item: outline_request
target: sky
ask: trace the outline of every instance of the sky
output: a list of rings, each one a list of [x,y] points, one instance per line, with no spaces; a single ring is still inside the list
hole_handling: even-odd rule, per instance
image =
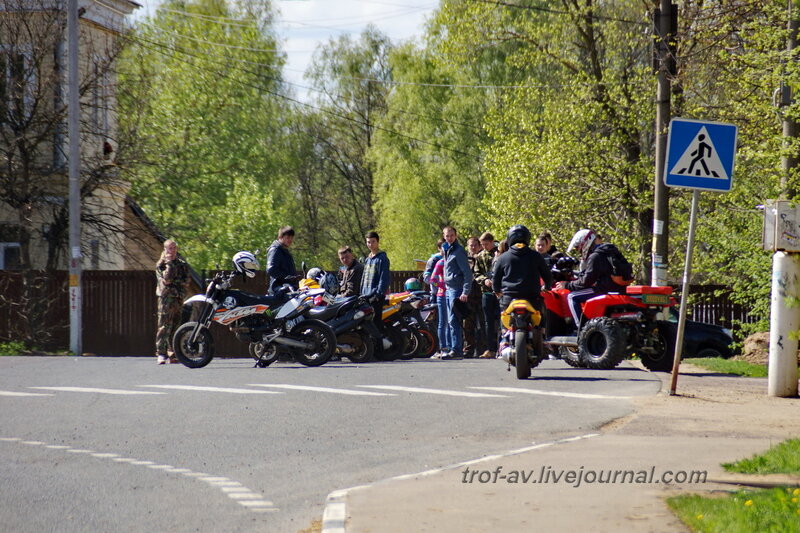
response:
[[[278,12],[276,27],[277,33],[282,39],[287,61],[284,71],[284,79],[288,82],[301,85],[308,85],[303,79],[303,73],[309,65],[313,52],[318,45],[344,34],[356,36],[371,23],[394,42],[411,39],[422,35],[425,21],[438,5],[438,0],[273,0],[273,4]],[[136,18],[151,14],[159,4],[159,0],[136,0],[144,7],[136,13]],[[308,98],[303,89],[295,87],[296,94],[302,98]]]

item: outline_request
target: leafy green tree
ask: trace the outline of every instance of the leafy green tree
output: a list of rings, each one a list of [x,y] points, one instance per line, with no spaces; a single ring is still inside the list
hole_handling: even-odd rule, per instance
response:
[[[122,135],[135,140],[135,148],[120,154],[133,186],[132,193],[165,233],[178,239],[186,255],[197,269],[227,264],[232,253],[242,248],[265,249],[294,206],[294,195],[289,182],[294,158],[283,129],[291,117],[279,78],[284,60],[272,30],[273,16],[269,1],[228,4],[220,0],[199,0],[195,2],[168,1],[160,5],[154,16],[143,21],[131,35],[130,47],[120,62]]]

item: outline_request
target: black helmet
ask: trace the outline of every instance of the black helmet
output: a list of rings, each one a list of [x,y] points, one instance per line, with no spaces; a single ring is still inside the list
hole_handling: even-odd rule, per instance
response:
[[[526,246],[530,245],[531,235],[529,230],[523,225],[518,224],[511,227],[507,234],[507,243],[509,247],[513,246],[515,244],[522,243]]]

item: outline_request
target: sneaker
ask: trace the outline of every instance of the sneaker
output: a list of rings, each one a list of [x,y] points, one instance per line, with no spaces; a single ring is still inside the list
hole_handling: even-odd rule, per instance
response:
[[[491,359],[495,358],[496,354],[496,353],[489,350],[486,350],[484,353],[479,356],[479,358],[486,359]]]
[[[453,351],[452,351],[440,357],[443,360],[459,360],[463,358],[463,356]]]
[[[178,364],[179,362],[179,360],[174,356],[170,356],[169,359],[169,363],[172,364]]]
[[[158,355],[157,358],[157,364],[161,365],[166,364],[166,363],[168,359],[166,356],[162,355]]]
[[[443,352],[437,352],[430,356],[430,359],[441,359],[444,354]]]

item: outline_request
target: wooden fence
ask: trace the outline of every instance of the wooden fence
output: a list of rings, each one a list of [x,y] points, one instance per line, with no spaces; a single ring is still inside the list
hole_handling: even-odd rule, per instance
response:
[[[83,287],[83,348],[86,353],[108,356],[146,356],[154,354],[156,320],[155,274],[151,271],[84,271],[82,279]],[[64,350],[69,344],[68,272],[64,271],[46,273],[35,271],[0,271],[0,342],[32,338],[38,348],[49,350]],[[735,321],[750,322],[754,320],[741,305],[732,303],[721,286],[692,286],[691,319],[732,327]],[[215,324],[212,328],[218,355],[223,356],[247,356],[247,346],[239,341],[224,327]],[[266,287],[266,276],[260,271],[255,278],[244,281],[238,280],[233,286],[254,293],[263,293]],[[405,279],[421,276],[419,271],[393,271],[390,292],[402,292]],[[214,272],[201,272],[202,280],[212,277]],[[32,298],[28,302],[23,302],[23,295],[27,292]],[[191,293],[201,291],[200,287],[194,286]]]

